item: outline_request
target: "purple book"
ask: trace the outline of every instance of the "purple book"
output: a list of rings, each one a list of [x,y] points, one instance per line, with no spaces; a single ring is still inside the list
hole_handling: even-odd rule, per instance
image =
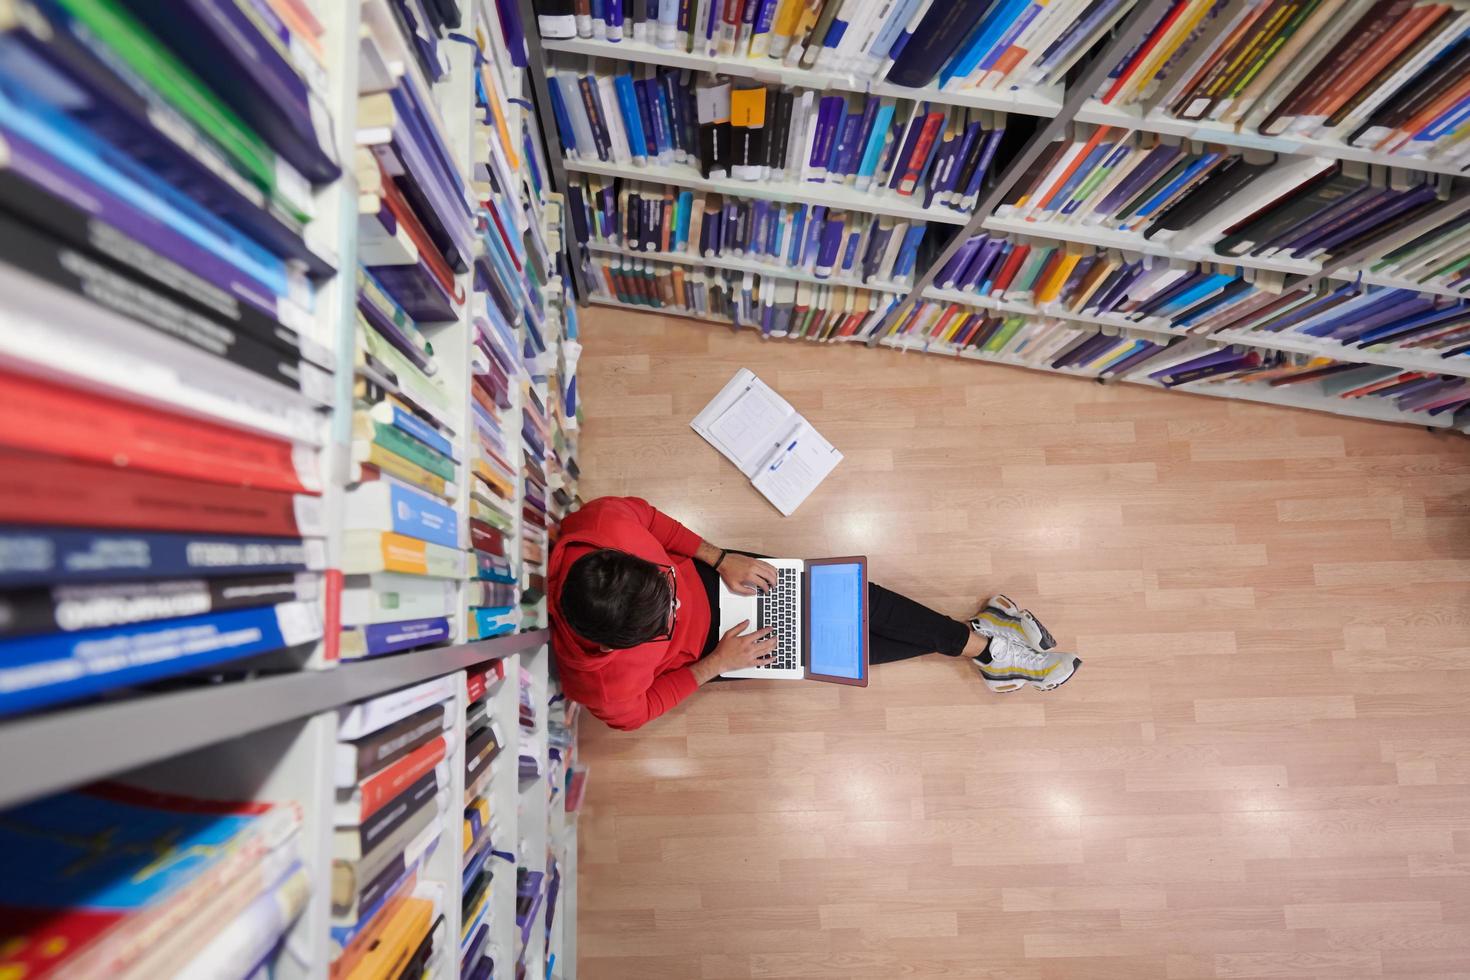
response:
[[[1394,192],[1385,189],[1365,186],[1341,198],[1330,206],[1302,221],[1252,249],[1252,255],[1274,249],[1290,251],[1312,240],[1326,231],[1337,227],[1340,221],[1347,220],[1390,199]]]
[[[1105,373],[1110,376],[1120,376],[1130,372],[1167,349],[1167,345],[1163,345],[1152,341],[1145,341],[1145,346],[1108,369]]]
[[[1003,239],[991,239],[982,245],[961,280],[960,288],[973,291],[980,285],[1009,251],[1011,244]]]
[[[1150,150],[1141,163],[1098,203],[1094,213],[1101,215],[1110,215],[1119,209],[1157,178],[1166,169],[1176,161],[1183,151],[1180,146],[1160,145]]]
[[[417,263],[411,265],[371,267],[369,271],[377,278],[384,289],[412,319],[421,324],[452,321],[459,317],[458,301],[445,290],[421,257]]]
[[[844,224],[840,217],[829,217],[821,231],[820,244],[813,273],[820,278],[826,278],[832,273],[841,243]]]
[[[1094,294],[1092,300],[1086,308],[1104,313],[1113,311],[1114,307],[1126,294],[1128,287],[1143,274],[1145,267],[1142,259],[1126,264],[1115,273],[1111,281]]]
[[[925,103],[919,103],[909,121],[904,134],[899,151],[894,160],[899,161],[908,161],[911,157],[926,119],[926,114],[923,110]],[[894,165],[891,169],[888,185],[890,189],[897,189],[902,178],[905,167]],[[897,139],[894,144],[899,145]]]
[[[951,257],[936,279],[941,288],[952,288],[958,283],[971,260],[988,238],[985,234],[971,238],[964,242],[960,247]]]
[[[941,179],[941,174],[949,169],[964,134],[957,134],[941,142],[936,138],[936,148],[931,154],[925,168],[920,174],[917,186],[923,189],[922,203],[926,208],[931,205],[935,195],[937,182]]]
[[[1159,381],[1168,376],[1182,374],[1209,368],[1221,363],[1235,360],[1239,356],[1229,348],[1223,348],[1199,356],[1183,363],[1167,367],[1151,373],[1149,377]]]
[[[963,206],[971,206],[971,202],[978,197],[979,191],[987,174],[992,161],[1005,134],[1005,128],[1002,126],[985,133],[982,138],[977,162],[962,191],[961,202]]]
[[[981,138],[981,125],[977,120],[967,125],[960,138],[957,146],[942,174],[936,169],[935,177],[930,181],[935,194],[946,194],[959,190],[958,183],[972,154],[981,152],[984,147],[976,148]],[[976,170],[981,166],[977,161]]]
[[[1310,255],[1329,253],[1338,246],[1376,227],[1384,225],[1398,217],[1435,199],[1437,193],[1433,185],[1421,184],[1384,206],[1373,210],[1366,225],[1354,220],[1333,232],[1319,238],[1308,247]]]
[[[1387,297],[1387,304],[1379,303],[1353,310],[1350,316],[1330,318],[1299,331],[1309,336],[1324,337],[1348,343],[1370,332],[1403,319],[1414,317],[1433,309],[1435,305],[1435,298],[1410,293],[1408,296]]]
[[[1051,362],[1051,367],[1055,369],[1071,366],[1079,362],[1090,360],[1098,355],[1116,341],[1117,337],[1098,332],[1093,334],[1081,343],[1070,346],[1066,351]]]
[[[1095,333],[1091,334],[1082,333],[1073,338],[1063,349],[1054,356],[1051,366],[1055,368],[1060,366],[1066,362],[1070,356],[1080,348],[1093,344],[1099,335]]]
[[[845,103],[841,96],[824,96],[819,103],[816,127],[812,150],[808,162],[813,172],[808,179],[815,182],[825,182],[828,162],[845,110]]]
[[[412,363],[428,375],[437,372],[437,364],[421,349],[413,343],[394,320],[370,301],[359,294],[357,307],[371,328],[386,340]]]

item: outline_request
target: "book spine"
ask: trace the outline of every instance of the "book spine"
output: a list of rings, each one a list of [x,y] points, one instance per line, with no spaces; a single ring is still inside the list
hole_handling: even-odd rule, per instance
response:
[[[371,657],[446,642],[452,638],[449,618],[437,617],[368,625],[354,628],[351,632],[361,639],[360,656]],[[343,659],[349,659],[344,649]]]

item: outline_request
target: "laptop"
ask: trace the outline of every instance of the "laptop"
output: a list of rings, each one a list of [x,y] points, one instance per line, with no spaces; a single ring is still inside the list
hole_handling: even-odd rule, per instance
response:
[[[765,595],[744,596],[733,593],[720,581],[719,612],[721,633],[747,619],[756,630],[772,627],[778,629],[778,646],[775,659],[766,665],[725,672],[722,677],[820,681],[866,687],[868,676],[867,566],[865,557],[842,557],[822,559],[762,559],[777,569],[778,585]]]

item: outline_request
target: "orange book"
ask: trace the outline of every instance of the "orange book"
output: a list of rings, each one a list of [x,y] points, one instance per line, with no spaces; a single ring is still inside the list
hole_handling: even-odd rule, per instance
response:
[[[1379,42],[1374,44],[1364,57],[1351,63],[1343,73],[1331,83],[1323,93],[1303,108],[1302,114],[1309,116],[1329,116],[1363,86],[1373,78],[1449,9],[1444,4],[1424,7],[1416,7],[1394,24]]]
[[[1372,148],[1376,151],[1388,147],[1390,152],[1397,149],[1416,133],[1464,98],[1470,97],[1470,73],[1452,83],[1438,98],[1419,113],[1401,125],[1381,140]]]
[[[1037,210],[1045,210],[1055,196],[1108,133],[1112,127],[1106,126],[1100,126],[1092,135],[1079,153],[1074,156],[1072,160],[1037,204]]]
[[[1048,303],[1057,298],[1071,273],[1082,257],[1081,253],[1068,250],[1063,253],[1060,261],[1055,264],[1046,279],[1039,284],[1035,297],[1036,304]]]

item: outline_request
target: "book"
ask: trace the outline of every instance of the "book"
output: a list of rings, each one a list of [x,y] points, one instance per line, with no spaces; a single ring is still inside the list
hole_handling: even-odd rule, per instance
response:
[[[337,788],[348,788],[373,773],[400,759],[433,739],[451,723],[447,705],[436,702],[354,741],[339,741],[336,747],[334,771]]]
[[[340,657],[345,660],[362,659],[446,642],[452,639],[450,621],[445,616],[351,627],[343,630],[339,650]]]
[[[784,516],[790,516],[841,460],[843,455],[815,431],[788,403],[746,369],[741,369],[690,425],[741,470],[753,484]]]
[[[85,975],[119,975],[154,943],[190,921],[211,896],[240,877],[273,852],[286,847],[298,833],[303,817],[295,803],[226,802],[162,794],[109,783],[59,794],[10,810],[0,830],[15,875],[6,875],[0,905],[4,908],[5,966],[37,977],[70,970]],[[105,834],[108,847],[87,849],[88,860],[78,863],[80,841],[98,839]],[[167,841],[168,861],[159,861],[158,841]]]
[[[339,709],[338,741],[351,741],[380,730],[424,708],[452,697],[454,692],[454,678],[447,675],[351,705]]]

